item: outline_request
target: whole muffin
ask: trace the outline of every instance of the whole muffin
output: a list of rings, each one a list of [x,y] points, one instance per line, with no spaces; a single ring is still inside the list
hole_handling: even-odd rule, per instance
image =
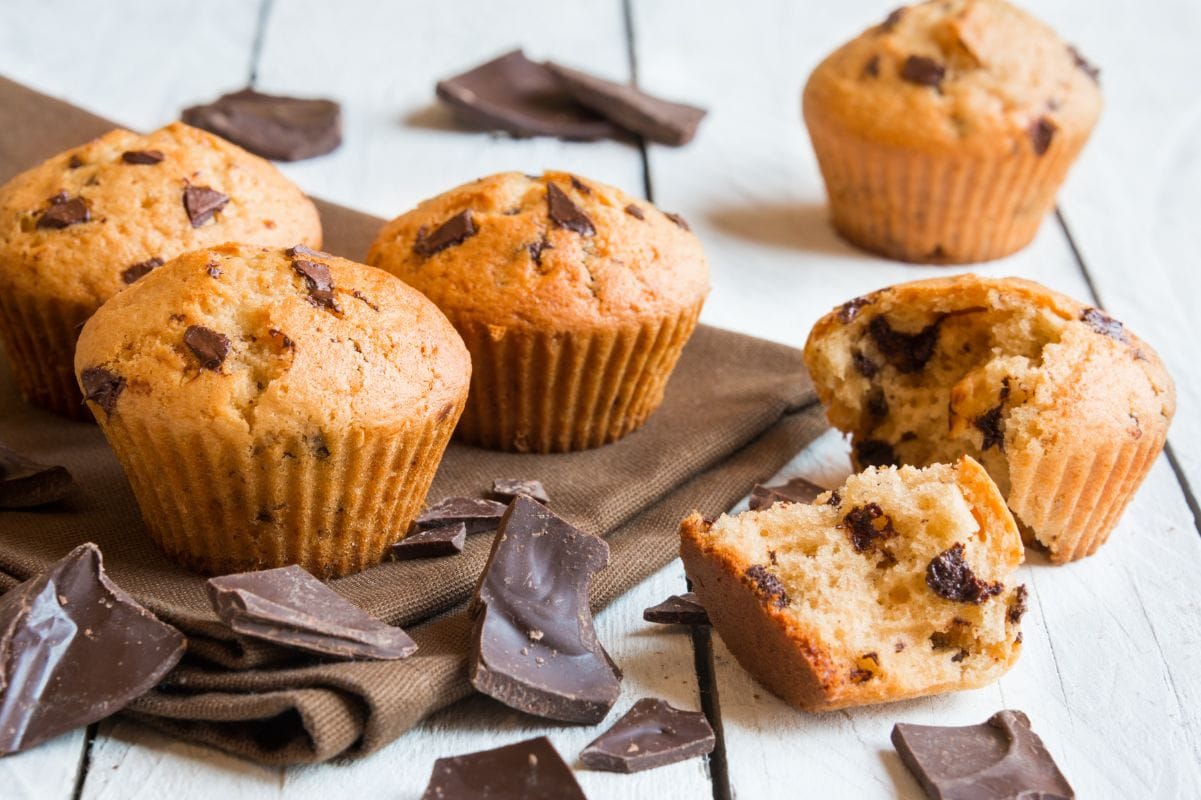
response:
[[[1035,235],[1069,169],[1090,135],[1102,106],[1097,70],[1041,22],[1002,0],[933,0],[894,11],[886,20],[835,51],[814,70],[803,92],[803,113],[827,188],[834,226],[851,243],[892,258],[917,262],[962,263],[994,259],[1022,249]]]
[[[638,428],[660,404],[668,378],[694,328],[708,289],[708,266],[702,248],[682,218],[633,199],[612,187],[558,171],[537,177],[508,172],[477,180],[427,201],[384,226],[370,251],[367,262],[393,273],[426,294],[448,316],[467,344],[474,366],[472,390],[457,433],[464,441],[496,449],[539,453],[577,450],[609,443]]]
[[[320,221],[312,203],[272,165],[211,134],[177,123],[145,136],[119,129],[50,159],[0,187],[0,332],[21,391],[30,401],[63,415],[90,419],[76,386],[72,364],[79,328],[108,298],[182,252],[232,241],[281,246],[299,243],[318,248],[322,241]]]
[[[1027,539],[1047,549],[1053,562],[1062,563],[1091,554],[1104,542],[1163,447],[1175,407],[1174,383],[1154,350],[1105,313],[1028,280],[990,279],[969,275],[900,284],[848,302],[820,319],[811,332],[803,354],[832,425],[851,434],[856,465],[951,463],[966,453],[982,463],[1000,488]]]
[[[81,331],[75,365],[81,389],[128,476],[150,534],[170,557],[199,572],[222,574],[296,564],[319,576],[343,575],[376,564],[416,517],[466,399],[470,378],[469,356],[448,320],[424,296],[384,272],[299,246],[286,249],[227,244],[186,254],[157,269],[101,307]]]

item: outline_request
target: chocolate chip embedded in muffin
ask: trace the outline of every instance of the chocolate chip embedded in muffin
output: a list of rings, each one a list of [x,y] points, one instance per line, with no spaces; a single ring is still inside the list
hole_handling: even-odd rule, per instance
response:
[[[939,88],[946,74],[946,66],[931,58],[922,56],[912,55],[907,57],[902,66],[901,77],[908,82],[924,86]]]
[[[864,306],[871,305],[873,301],[870,297],[865,296],[861,296],[848,301],[840,306],[838,313],[839,320],[844,324],[849,324],[855,320]]]
[[[881,507],[875,501],[853,507],[844,517],[840,527],[845,529],[856,552],[862,553],[878,548],[881,542],[896,536],[897,532],[890,517],[884,513]]]
[[[630,204],[625,207],[624,212],[639,220],[645,220],[645,214],[639,207],[633,204]]]
[[[1036,155],[1043,156],[1049,149],[1057,129],[1053,121],[1044,116],[1035,120],[1028,129],[1028,134],[1033,149]]]
[[[941,318],[913,334],[896,331],[882,314],[872,319],[869,325],[869,333],[878,350],[892,366],[902,373],[914,373],[922,370],[935,352],[938,342]]]
[[[127,150],[122,155],[122,161],[127,164],[134,165],[154,165],[158,164],[164,160],[164,154],[159,150]]]
[[[201,368],[212,371],[219,371],[230,349],[230,341],[225,335],[203,326],[193,325],[187,328],[184,335],[184,342],[199,361]]]
[[[71,226],[89,221],[91,217],[87,202],[81,197],[68,198],[65,192],[61,192],[49,199],[49,205],[38,218],[36,227],[40,229],[56,229],[60,230]]]
[[[118,398],[124,390],[126,385],[125,378],[103,367],[90,367],[83,370],[80,376],[84,395],[86,399],[97,404],[107,414],[112,414]]]
[[[293,270],[302,277],[308,294],[308,300],[312,305],[325,308],[334,312],[342,311],[334,294],[334,288],[331,274],[328,267],[324,264],[306,259],[293,259],[292,264]]]
[[[413,252],[423,256],[430,256],[452,246],[458,245],[477,233],[471,210],[464,210],[449,219],[441,225],[431,234],[427,235],[424,228],[420,229],[413,245]]]
[[[547,183],[547,204],[549,219],[560,227],[572,231],[586,237],[594,236],[596,232],[595,226],[592,220],[554,183]]]
[[[1094,332],[1122,342],[1128,342],[1129,338],[1122,322],[1106,314],[1098,309],[1089,307],[1084,309],[1079,318],[1091,327]]]
[[[185,189],[182,198],[185,211],[193,228],[198,228],[213,218],[216,213],[225,207],[230,197],[207,186],[194,186],[189,184]]]
[[[964,559],[965,549],[962,543],[957,543],[930,561],[926,573],[926,582],[930,589],[943,598],[956,602],[979,604],[1003,591],[1004,587],[1000,582],[987,582],[977,578]]]
[[[765,565],[754,565],[747,568],[744,574],[752,583],[763,600],[770,601],[776,608],[784,608],[790,605],[791,601],[780,579],[769,571]]]
[[[121,276],[123,281],[128,284],[131,284],[143,277],[154,269],[163,265],[163,260],[157,257],[153,257],[144,261],[136,263],[122,271]]]

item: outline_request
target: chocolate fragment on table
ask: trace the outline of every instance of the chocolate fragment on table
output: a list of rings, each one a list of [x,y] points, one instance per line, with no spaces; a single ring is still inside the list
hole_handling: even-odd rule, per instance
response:
[[[497,529],[506,510],[505,504],[490,500],[466,497],[446,497],[432,505],[416,518],[415,523],[419,529],[427,529],[460,522],[465,523],[468,535]]]
[[[236,633],[284,647],[339,659],[363,659],[394,660],[406,658],[417,650],[417,645],[402,629],[388,625],[370,616],[300,567],[292,566],[212,578],[206,584],[210,601],[219,618]]]
[[[0,596],[0,756],[18,752],[70,730],[87,725],[112,715],[155,686],[182,657],[186,642],[183,634],[155,617],[107,578],[99,548],[90,543],[79,546],[39,575]]]
[[[1023,712],[1003,709],[982,724],[959,727],[930,726],[899,723],[894,726],[891,739],[902,761],[932,800],[957,800],[961,798],[1006,799],[1039,798],[1043,800],[1071,800],[1076,796],[1038,735],[1031,730],[1030,721]]]
[[[62,466],[44,464],[28,458],[0,443],[0,509],[20,509],[37,507],[61,500],[74,492],[77,488],[68,470]]]
[[[704,714],[676,709],[661,699],[643,698],[605,732],[584,748],[580,754],[581,761],[591,769],[625,773],[633,773],[667,765],[712,752],[715,746],[715,735]]]
[[[771,486],[756,484],[752,489],[749,501],[749,510],[756,510],[767,509],[780,502],[789,503],[810,503],[826,490],[814,483],[802,477],[795,477],[782,484]]]
[[[306,99],[260,93],[250,88],[218,97],[214,102],[185,108],[180,117],[187,124],[209,131],[262,157],[280,161],[298,161],[326,154],[336,149],[342,142],[342,124],[340,104],[326,99]]]
[[[543,504],[548,504],[550,500],[547,490],[541,481],[532,479],[508,479],[498,478],[493,481],[491,494],[497,501],[508,503],[520,496],[528,496]]]
[[[476,689],[516,709],[541,717],[567,722],[596,723],[602,720],[620,694],[620,672],[596,637],[589,602],[589,586],[594,574],[608,564],[609,547],[602,538],[580,531],[531,498],[522,495],[513,501],[504,516],[470,608],[473,625],[468,677]]]
[[[422,796],[422,800],[542,800],[586,800],[571,770],[546,737],[542,736],[507,746],[458,756],[438,758],[435,762],[429,782]]]
[[[454,555],[461,553],[466,542],[467,528],[463,522],[456,522],[438,527],[413,532],[392,546],[391,553],[395,560],[413,560]]]
[[[709,625],[710,621],[706,610],[697,597],[695,593],[689,592],[682,595],[672,595],[660,603],[645,609],[643,613],[643,620],[653,623],[672,625]]]
[[[505,131],[517,137],[550,136],[568,140],[594,140],[619,135],[619,128],[576,101],[554,74],[545,66],[527,59],[521,50],[514,50],[464,73],[438,82],[436,88],[437,96],[453,108],[464,121],[481,128]]]
[[[652,141],[674,146],[681,146],[692,140],[701,121],[707,112],[703,109],[690,105],[666,100],[646,93],[628,84],[611,81],[549,61],[546,66],[560,81],[564,87],[578,102],[624,128]]]

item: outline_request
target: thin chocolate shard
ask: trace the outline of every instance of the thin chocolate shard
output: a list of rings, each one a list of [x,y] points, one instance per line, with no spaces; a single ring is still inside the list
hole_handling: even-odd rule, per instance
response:
[[[230,340],[223,334],[203,326],[191,325],[186,330],[184,336],[184,342],[198,360],[202,369],[218,372],[230,349]]]
[[[492,497],[496,500],[507,504],[519,496],[527,496],[544,504],[548,504],[550,500],[547,490],[541,481],[533,479],[512,479],[498,478],[493,481],[491,492]]]
[[[586,237],[594,236],[596,232],[595,227],[591,219],[554,183],[547,183],[547,201],[549,218],[558,226]]]
[[[90,543],[81,545],[39,575],[0,596],[0,756],[22,751],[60,734],[110,716],[155,686],[180,659],[187,644],[182,633],[163,623],[107,578],[99,548]]]
[[[303,278],[307,289],[309,302],[318,307],[324,307],[335,312],[341,311],[335,295],[331,273],[327,265],[318,262],[305,259],[294,259],[292,263],[293,270]]]
[[[429,781],[421,800],[587,800],[571,770],[545,736],[506,746],[459,756],[437,758]]]
[[[703,109],[690,105],[666,100],[643,92],[631,85],[607,80],[549,61],[546,66],[559,80],[564,88],[580,103],[622,127],[652,141],[674,146],[681,146],[692,140],[701,121],[707,112]]]
[[[471,605],[473,626],[468,678],[477,690],[525,713],[566,722],[597,723],[603,719],[619,695],[621,674],[596,637],[589,605],[589,587],[594,574],[608,564],[608,545],[599,537],[578,530],[529,497],[518,496],[507,509]]]
[[[125,151],[122,155],[122,161],[127,164],[134,165],[156,165],[164,160],[164,154],[158,150],[141,150],[137,151]]]
[[[915,333],[905,333],[894,329],[884,315],[878,315],[871,320],[868,327],[871,338],[880,352],[890,364],[900,372],[907,374],[921,371],[933,356],[937,347],[942,320],[939,319]]]
[[[391,554],[395,560],[413,560],[454,555],[461,553],[466,542],[467,528],[464,522],[456,522],[442,526],[413,532],[400,541],[392,545]]]
[[[82,371],[80,378],[84,397],[89,401],[96,403],[106,414],[111,415],[114,409],[118,398],[125,388],[126,382],[123,377],[103,367],[89,367]]]
[[[68,496],[76,490],[76,486],[68,470],[61,466],[44,464],[28,458],[0,443],[0,509],[20,509],[37,507],[55,502]]]
[[[941,597],[954,602],[980,604],[1001,592],[1005,586],[1000,582],[989,583],[977,578],[964,559],[965,549],[963,543],[957,543],[941,553],[929,562],[926,573],[926,582],[929,588]]]
[[[706,610],[694,593],[690,592],[682,595],[672,595],[660,603],[644,610],[643,615],[644,620],[652,623],[672,625],[709,625],[710,621]]]
[[[453,246],[460,244],[478,232],[475,226],[471,210],[460,211],[437,228],[432,234],[426,235],[424,228],[420,229],[412,246],[413,253],[427,257]]]
[[[939,88],[946,73],[946,67],[934,59],[922,56],[911,55],[904,61],[901,71],[901,79],[918,85]]]
[[[121,276],[123,280],[126,284],[131,284],[148,274],[154,269],[163,265],[165,261],[157,256],[134,264],[122,271]]]
[[[791,601],[781,581],[763,565],[753,565],[745,570],[745,577],[750,580],[757,592],[763,600],[769,601],[777,608],[781,609],[790,605]]]
[[[466,497],[446,497],[432,505],[416,518],[415,523],[418,528],[428,529],[460,522],[465,523],[468,535],[497,529],[506,510],[505,504],[490,500]]]
[[[416,643],[400,628],[387,625],[368,615],[300,567],[294,566],[210,578],[206,586],[211,604],[221,621],[242,636],[269,642],[283,647],[339,659],[399,660],[412,655],[417,649]]]
[[[927,796],[935,800],[956,800],[960,798],[1006,799],[1073,800],[1075,793],[1039,737],[1033,732],[1027,715],[1017,710],[1002,710],[982,724],[958,727],[929,726],[899,723],[894,726],[891,739],[903,763],[921,785]]]
[[[591,769],[630,774],[667,765],[712,752],[715,746],[715,735],[704,714],[676,709],[662,699],[645,698],[636,702],[633,707],[607,730],[585,747],[580,754],[581,761]]]
[[[229,196],[205,186],[198,186],[188,185],[185,189],[183,195],[183,203],[185,211],[193,228],[198,228],[208,221],[230,201]]]
[[[1089,307],[1082,312],[1080,319],[1087,324],[1098,334],[1106,336],[1125,343],[1129,343],[1129,335],[1125,332],[1123,323],[1098,309]]]
[[[1028,129],[1028,133],[1034,153],[1039,156],[1044,155],[1050,147],[1057,127],[1053,121],[1044,116],[1035,120]]]
[[[332,254],[322,251],[313,249],[301,244],[297,244],[285,250],[285,255],[292,258],[300,257],[321,258],[333,258]]]
[[[324,99],[305,99],[260,93],[249,88],[219,97],[211,103],[193,106],[182,110],[181,119],[187,124],[209,131],[262,157],[280,161],[296,161],[323,155],[336,149],[342,142],[341,110],[338,103]]]
[[[82,197],[69,198],[61,192],[50,199],[50,206],[39,216],[35,227],[39,229],[49,229],[60,230],[70,226],[90,221],[90,210],[86,202]]]
[[[759,510],[769,508],[778,502],[791,503],[810,503],[819,495],[825,491],[822,487],[802,477],[795,477],[782,484],[771,486],[756,484],[752,489],[749,502],[749,510]]]
[[[566,90],[563,85],[546,66],[528,60],[520,50],[515,50],[457,76],[437,82],[436,95],[453,108],[465,122],[481,128],[505,131],[517,137],[550,136],[568,140],[593,140],[620,135],[619,128],[580,104]]]

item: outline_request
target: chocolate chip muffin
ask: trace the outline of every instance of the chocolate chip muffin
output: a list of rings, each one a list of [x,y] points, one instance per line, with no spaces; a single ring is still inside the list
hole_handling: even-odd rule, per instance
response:
[[[75,364],[81,389],[128,476],[150,535],[170,557],[199,572],[221,574],[296,564],[321,577],[343,575],[375,564],[407,530],[419,510],[466,399],[470,378],[469,355],[451,325],[427,298],[384,272],[299,246],[283,249],[227,244],[186,254],[158,268],[104,304],[81,330]]]
[[[806,343],[804,358],[833,425],[852,435],[854,461],[860,465],[949,463],[966,453],[983,463],[1004,494],[1028,541],[1048,549],[1053,562],[1062,563],[1090,555],[1104,542],[1163,447],[1175,406],[1175,385],[1153,349],[1107,314],[1027,280],[990,279],[969,275],[897,285],[847,302],[817,322]]]
[[[1020,653],[1020,621],[1025,609],[1025,587],[1016,584],[1015,571],[1024,557],[1020,535],[999,491],[981,466],[966,456],[958,464],[875,469],[851,476],[843,487],[816,497],[813,503],[781,503],[709,523],[696,514],[681,523],[681,554],[688,575],[717,632],[742,665],[782,699],[803,710],[820,711],[980,687],[996,680],[1015,663]]]
[[[1091,133],[1101,108],[1098,71],[1043,23],[1001,0],[933,0],[897,10],[825,59],[811,75],[803,94],[803,112],[828,193],[834,226],[851,243],[892,258],[916,262],[961,263],[994,259],[1020,250],[1034,237],[1070,167]]]
[[[524,452],[561,452],[598,446],[618,439],[640,426],[661,402],[665,384],[695,324],[708,290],[708,265],[700,245],[683,219],[600,183],[562,172],[549,172],[538,178],[509,172],[477,180],[429,200],[384,226],[367,259],[421,290],[444,311],[466,341],[474,366],[472,391],[457,434],[465,441],[491,448]]]
[[[120,129],[59,155],[19,175],[0,188],[0,332],[19,386],[26,399],[61,414],[91,419],[76,386],[72,363],[79,328],[104,301],[182,252],[231,241],[282,246],[299,243],[318,248],[323,237],[315,206],[269,163],[207,133],[176,123],[144,136]]]

